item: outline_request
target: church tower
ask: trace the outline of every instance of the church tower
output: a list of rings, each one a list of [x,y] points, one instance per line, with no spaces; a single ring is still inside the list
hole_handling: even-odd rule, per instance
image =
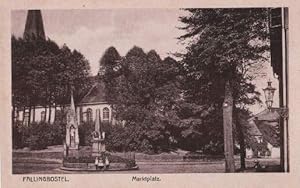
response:
[[[42,15],[40,10],[28,10],[27,18],[26,21],[25,28],[23,36],[24,39],[29,39],[27,40],[34,39],[38,39],[36,38],[44,39],[46,38],[45,35],[43,23]]]

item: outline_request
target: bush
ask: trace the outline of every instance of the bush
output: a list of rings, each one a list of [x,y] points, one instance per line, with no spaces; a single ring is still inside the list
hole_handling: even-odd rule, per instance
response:
[[[124,136],[126,135],[125,130],[122,126],[116,125],[112,126],[108,129],[106,134],[107,136],[106,142],[106,146],[107,150],[112,151],[116,151],[121,152],[119,151],[124,151],[127,144],[128,137]]]
[[[118,125],[111,126],[107,129],[107,133],[106,146],[109,151],[115,151],[119,152],[126,151],[137,151],[151,154],[160,152],[164,151],[168,151],[169,142],[170,142],[166,135],[161,135],[161,132],[157,131],[145,131],[142,127],[135,124],[128,125],[124,127],[124,126],[116,124]]]
[[[31,123],[30,126],[23,126],[21,122],[18,122],[12,126],[13,140],[13,148],[16,149],[21,148],[28,147],[32,150],[39,150],[47,148],[47,146],[54,145],[58,145],[62,144],[65,137],[65,124],[62,123],[58,121],[57,121],[52,124],[49,124],[45,122],[35,123]]]
[[[119,156],[112,155],[108,153],[102,153],[101,156],[102,160],[105,160],[105,157],[108,157],[108,159],[110,162],[111,163],[125,163],[128,168],[136,166],[136,164],[134,160],[130,159],[123,158]],[[63,160],[64,163],[94,163],[95,161],[95,157],[93,156],[82,156],[78,157],[65,157]]]
[[[62,145],[64,140],[65,140],[66,128],[66,124],[62,122],[57,121],[52,124],[49,124],[50,138],[50,145]]]
[[[27,147],[28,147],[28,145],[25,141],[29,136],[29,127],[26,127],[22,125],[22,122],[18,121],[12,126],[12,140],[13,148],[16,149]]]
[[[33,150],[39,150],[47,148],[47,146],[51,145],[53,140],[53,136],[52,132],[54,131],[50,124],[43,122],[39,123],[32,123],[29,128],[30,128],[30,135],[26,140],[30,149]]]
[[[101,125],[106,136],[105,141],[106,146],[107,150],[112,151],[123,151],[126,145],[128,138],[125,133],[125,129],[122,126],[118,125],[112,125],[111,123],[107,122],[102,122],[102,124]],[[79,137],[80,143],[78,143],[82,146],[91,146],[92,144],[92,133],[95,129],[95,123],[93,122],[82,122],[79,126]]]
[[[92,133],[94,130],[95,123],[93,122],[84,122],[80,124],[79,127],[78,132],[79,130],[79,145],[84,146],[90,145],[92,144],[91,140],[92,142]]]

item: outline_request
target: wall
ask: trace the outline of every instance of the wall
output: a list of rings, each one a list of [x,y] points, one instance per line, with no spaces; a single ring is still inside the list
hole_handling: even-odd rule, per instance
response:
[[[100,109],[100,116],[102,121],[103,119],[103,110],[104,108],[108,108],[109,110],[109,121],[113,124],[115,124],[115,120],[112,116],[112,109],[110,105],[106,103],[98,103],[94,104],[81,104],[76,107],[77,118],[79,121],[86,121],[86,118],[82,119],[80,119],[81,115],[80,114],[80,107],[83,114],[84,113],[90,108],[92,111],[92,116],[94,122],[96,118],[96,109]],[[45,109],[45,108],[40,106],[35,108],[35,122],[40,122],[41,120],[41,113],[46,110]],[[55,119],[55,109],[57,110],[61,110],[61,108],[59,107],[53,108],[55,107],[51,107],[51,118],[50,123],[53,123]],[[18,114],[17,120],[22,121],[23,121],[23,110],[20,110],[17,112]],[[49,114],[49,109],[48,107],[45,114],[46,116],[46,122],[48,122]],[[33,112],[34,110],[32,108],[31,117],[31,122],[33,122]],[[26,109],[25,112],[29,112],[29,109]]]
[[[31,109],[31,113],[30,122],[33,122],[33,113],[35,113],[35,122],[40,122],[41,120],[41,114],[44,110],[45,112],[45,107],[37,106],[39,107],[35,107],[35,109]],[[55,107],[57,108],[51,107],[51,116],[50,123],[54,122],[55,116],[55,109],[59,110],[61,108],[59,107]],[[20,110],[16,113],[18,113],[17,118],[18,121],[23,121],[23,110]],[[49,116],[50,115],[49,110],[49,106],[46,110],[45,117],[46,115],[46,122],[48,122]],[[27,109],[26,108],[25,113],[29,113],[29,109]]]
[[[271,156],[269,157],[274,158],[280,158],[280,148],[278,147],[273,147],[269,142],[267,146],[268,148],[271,152]]]

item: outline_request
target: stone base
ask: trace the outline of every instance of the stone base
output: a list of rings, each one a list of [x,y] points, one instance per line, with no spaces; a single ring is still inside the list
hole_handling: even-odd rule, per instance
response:
[[[71,144],[69,147],[69,149],[76,150],[80,149],[79,148],[79,144],[73,143],[75,144]]]
[[[100,157],[101,155],[101,153],[99,152],[92,152],[92,156],[95,157]]]
[[[96,156],[96,154],[100,153],[99,154],[106,151],[105,144],[101,142],[93,142],[92,145],[92,156]]]
[[[79,150],[77,149],[72,149],[70,148],[68,152],[68,157],[79,157]]]

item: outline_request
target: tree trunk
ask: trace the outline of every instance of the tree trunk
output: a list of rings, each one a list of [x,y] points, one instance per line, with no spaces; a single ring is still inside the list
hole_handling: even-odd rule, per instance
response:
[[[45,115],[43,121],[44,122],[46,122],[47,114],[47,106],[45,106]]]
[[[234,156],[234,152],[233,147],[234,147],[233,138],[233,134],[232,117],[233,103],[233,99],[232,88],[228,80],[225,85],[225,96],[223,106],[223,118],[224,138],[224,145],[225,165],[225,172],[235,172]]]
[[[240,137],[240,153],[241,151],[240,155],[241,169],[245,169],[246,167],[245,159],[246,157],[245,143],[243,131],[244,130],[241,130]],[[237,125],[241,127],[241,129],[242,129],[241,124]]]
[[[240,167],[243,171],[246,168],[245,163],[246,152],[245,149],[245,143],[243,130],[242,125],[239,120],[238,116],[237,111],[235,111],[236,115],[236,124],[238,135],[238,137],[240,145],[240,161],[241,165]]]
[[[31,120],[31,112],[32,108],[30,104],[29,111],[28,125],[30,126]]]
[[[24,105],[23,109],[23,113],[22,117],[23,115],[22,119],[22,123],[24,126],[24,121],[25,117],[26,107]]]
[[[54,121],[56,121],[56,117],[57,113],[56,115],[57,111],[56,109],[57,107],[56,103],[55,102],[54,109],[54,119],[53,117]]]
[[[51,105],[49,105],[49,111],[48,122],[50,125],[51,121]]]
[[[81,123],[83,122],[83,115],[82,106],[80,106],[79,111],[79,118],[78,122]]]
[[[33,122],[35,122],[35,106],[33,106]]]

